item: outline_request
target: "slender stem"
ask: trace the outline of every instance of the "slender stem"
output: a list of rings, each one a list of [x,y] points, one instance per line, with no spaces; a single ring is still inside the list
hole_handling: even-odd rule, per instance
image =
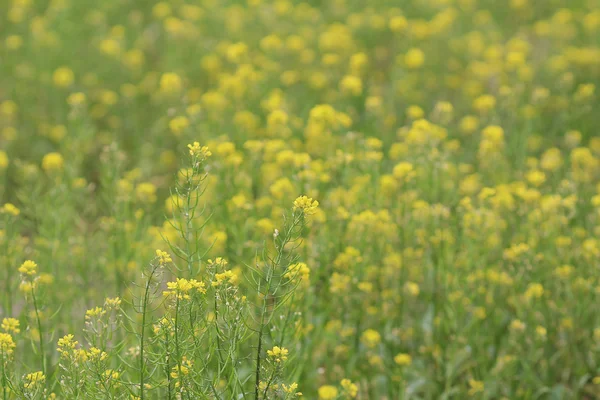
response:
[[[262,349],[262,339],[263,329],[264,313],[261,317],[261,322],[259,331],[257,351],[256,358],[255,384],[255,400],[259,400],[259,394],[260,372],[261,353]]]
[[[182,363],[179,344],[178,327],[178,322],[179,300],[179,293],[176,293],[177,299],[176,298],[175,317],[175,327],[174,325],[175,341],[176,355],[177,361],[178,375],[182,396],[184,398],[183,394],[184,392],[184,388],[182,371],[181,367]]]
[[[143,301],[142,306],[142,322],[140,340],[140,400],[144,400],[144,374],[145,364],[144,353],[145,333],[147,306],[149,300],[149,296],[151,281],[156,269],[153,267],[146,283],[145,288]]]
[[[221,332],[218,323],[218,304],[217,300],[216,291],[215,290],[214,305],[214,309],[215,317],[214,317],[216,333],[217,348],[217,352],[220,364],[221,364],[223,364],[224,364],[221,352],[222,348],[221,347],[221,337],[220,339]],[[219,371],[221,367],[221,366],[222,365],[219,365]]]
[[[2,368],[1,373],[2,371],[2,380],[3,396],[3,400],[7,400],[8,398],[7,385],[7,381],[5,369],[5,361],[4,352],[2,352],[2,359],[0,360]]]
[[[33,303],[35,311],[38,329],[39,335],[39,345],[41,356],[42,371],[45,376],[46,374],[46,358],[44,346],[42,326],[38,308],[37,300],[33,286],[31,291]]]

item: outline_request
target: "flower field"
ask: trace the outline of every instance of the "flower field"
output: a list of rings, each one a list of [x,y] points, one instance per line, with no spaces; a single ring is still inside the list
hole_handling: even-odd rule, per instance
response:
[[[0,400],[27,399],[313,399],[317,400],[500,399],[600,399],[600,0],[304,0],[2,0],[0,8]]]

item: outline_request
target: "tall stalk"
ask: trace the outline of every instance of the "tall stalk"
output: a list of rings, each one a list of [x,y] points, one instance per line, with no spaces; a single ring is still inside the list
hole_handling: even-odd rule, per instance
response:
[[[39,334],[39,349],[41,356],[41,365],[43,374],[46,375],[46,358],[44,346],[42,325],[37,300],[35,293],[34,285],[32,284],[31,294],[35,312],[37,325]]]
[[[145,340],[146,320],[148,304],[150,300],[150,291],[152,280],[157,269],[157,267],[153,265],[145,285],[141,311],[142,315],[142,323],[140,335],[140,400],[144,400],[144,396],[145,362],[144,352]]]

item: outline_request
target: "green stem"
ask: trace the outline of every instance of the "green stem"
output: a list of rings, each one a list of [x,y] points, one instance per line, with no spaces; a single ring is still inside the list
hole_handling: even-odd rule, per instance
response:
[[[145,288],[143,301],[142,306],[142,322],[140,338],[140,400],[144,400],[144,371],[145,367],[144,354],[145,330],[146,323],[147,305],[149,300],[149,296],[151,281],[156,269],[153,267],[146,283]]]
[[[32,287],[31,293],[36,316],[37,323],[39,335],[39,347],[41,355],[41,359],[42,369],[43,374],[46,375],[46,358],[44,346],[42,326],[36,297],[34,288]],[[33,286],[33,281],[32,284]]]
[[[175,345],[177,362],[178,374],[179,381],[182,394],[182,398],[186,398],[183,395],[184,391],[183,378],[181,367],[182,363],[180,351],[178,331],[178,321],[179,299],[179,295],[180,294],[176,293],[177,298],[176,302],[175,315],[175,323],[174,327],[175,339]]]
[[[167,384],[168,394],[168,400],[172,400],[172,382],[170,372],[170,362],[169,341],[169,331],[165,332],[165,346],[167,359],[166,362],[166,374],[168,385]]]
[[[2,353],[2,359],[0,360],[2,367],[2,380],[3,396],[3,400],[7,400],[8,398],[7,385],[7,381],[5,369],[5,360],[4,353]]]

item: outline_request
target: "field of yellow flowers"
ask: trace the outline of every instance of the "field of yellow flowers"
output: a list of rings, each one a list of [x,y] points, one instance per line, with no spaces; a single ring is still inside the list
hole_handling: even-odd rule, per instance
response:
[[[0,400],[27,399],[244,399],[504,399],[600,399],[600,0],[147,0],[1,0],[0,17]]]

